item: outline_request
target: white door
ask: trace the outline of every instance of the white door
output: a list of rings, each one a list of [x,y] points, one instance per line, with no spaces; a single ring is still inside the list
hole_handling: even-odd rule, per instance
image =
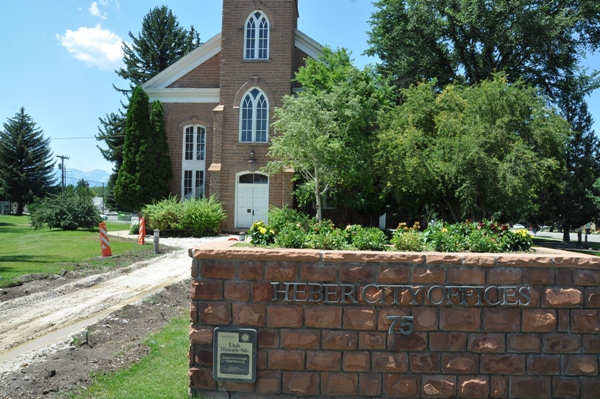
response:
[[[269,192],[268,177],[260,174],[247,174],[239,176],[238,181],[237,180],[236,200],[237,205],[236,210],[236,228],[251,228],[253,221],[262,220],[267,223],[268,200]]]

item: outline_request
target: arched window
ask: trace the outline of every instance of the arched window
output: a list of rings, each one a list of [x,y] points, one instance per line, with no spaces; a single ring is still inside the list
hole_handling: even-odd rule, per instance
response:
[[[269,59],[269,22],[266,16],[261,11],[255,11],[247,19],[245,27],[245,35],[244,58],[247,59]]]
[[[269,109],[267,97],[259,88],[251,88],[242,99],[240,109],[240,142],[267,142],[268,138],[268,113]]]
[[[184,128],[183,152],[182,167],[182,198],[187,199],[202,197],[204,194],[204,178],[206,150],[206,127],[199,125],[191,125]]]

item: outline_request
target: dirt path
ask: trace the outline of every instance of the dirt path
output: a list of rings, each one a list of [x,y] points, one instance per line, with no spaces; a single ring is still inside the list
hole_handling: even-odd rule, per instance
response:
[[[164,287],[172,285],[189,278],[191,261],[186,250],[209,240],[226,238],[221,237],[205,239],[161,239],[159,243],[179,248],[174,252],[124,268],[83,278],[48,290],[13,299],[0,303],[0,373],[13,370],[34,353],[99,320],[110,312],[146,297]],[[114,234],[123,236],[126,232],[118,232]]]

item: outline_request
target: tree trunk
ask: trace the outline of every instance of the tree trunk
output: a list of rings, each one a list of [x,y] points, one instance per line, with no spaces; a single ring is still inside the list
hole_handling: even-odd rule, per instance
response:
[[[563,223],[563,241],[566,242],[570,242],[570,225],[566,224],[568,223]]]
[[[16,215],[18,216],[22,216],[23,214],[24,206],[24,202],[19,202],[21,201],[17,202],[17,206]]]
[[[318,170],[315,169],[314,175],[315,177],[314,191],[315,195],[316,212],[316,216],[317,222],[321,222],[322,218],[321,205],[321,195],[320,191],[318,174]]]

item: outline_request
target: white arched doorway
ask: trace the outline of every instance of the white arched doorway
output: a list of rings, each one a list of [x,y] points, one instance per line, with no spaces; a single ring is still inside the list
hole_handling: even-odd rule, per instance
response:
[[[267,214],[269,203],[269,178],[266,174],[245,172],[236,175],[236,228],[251,228],[253,221],[262,220],[267,224]]]

